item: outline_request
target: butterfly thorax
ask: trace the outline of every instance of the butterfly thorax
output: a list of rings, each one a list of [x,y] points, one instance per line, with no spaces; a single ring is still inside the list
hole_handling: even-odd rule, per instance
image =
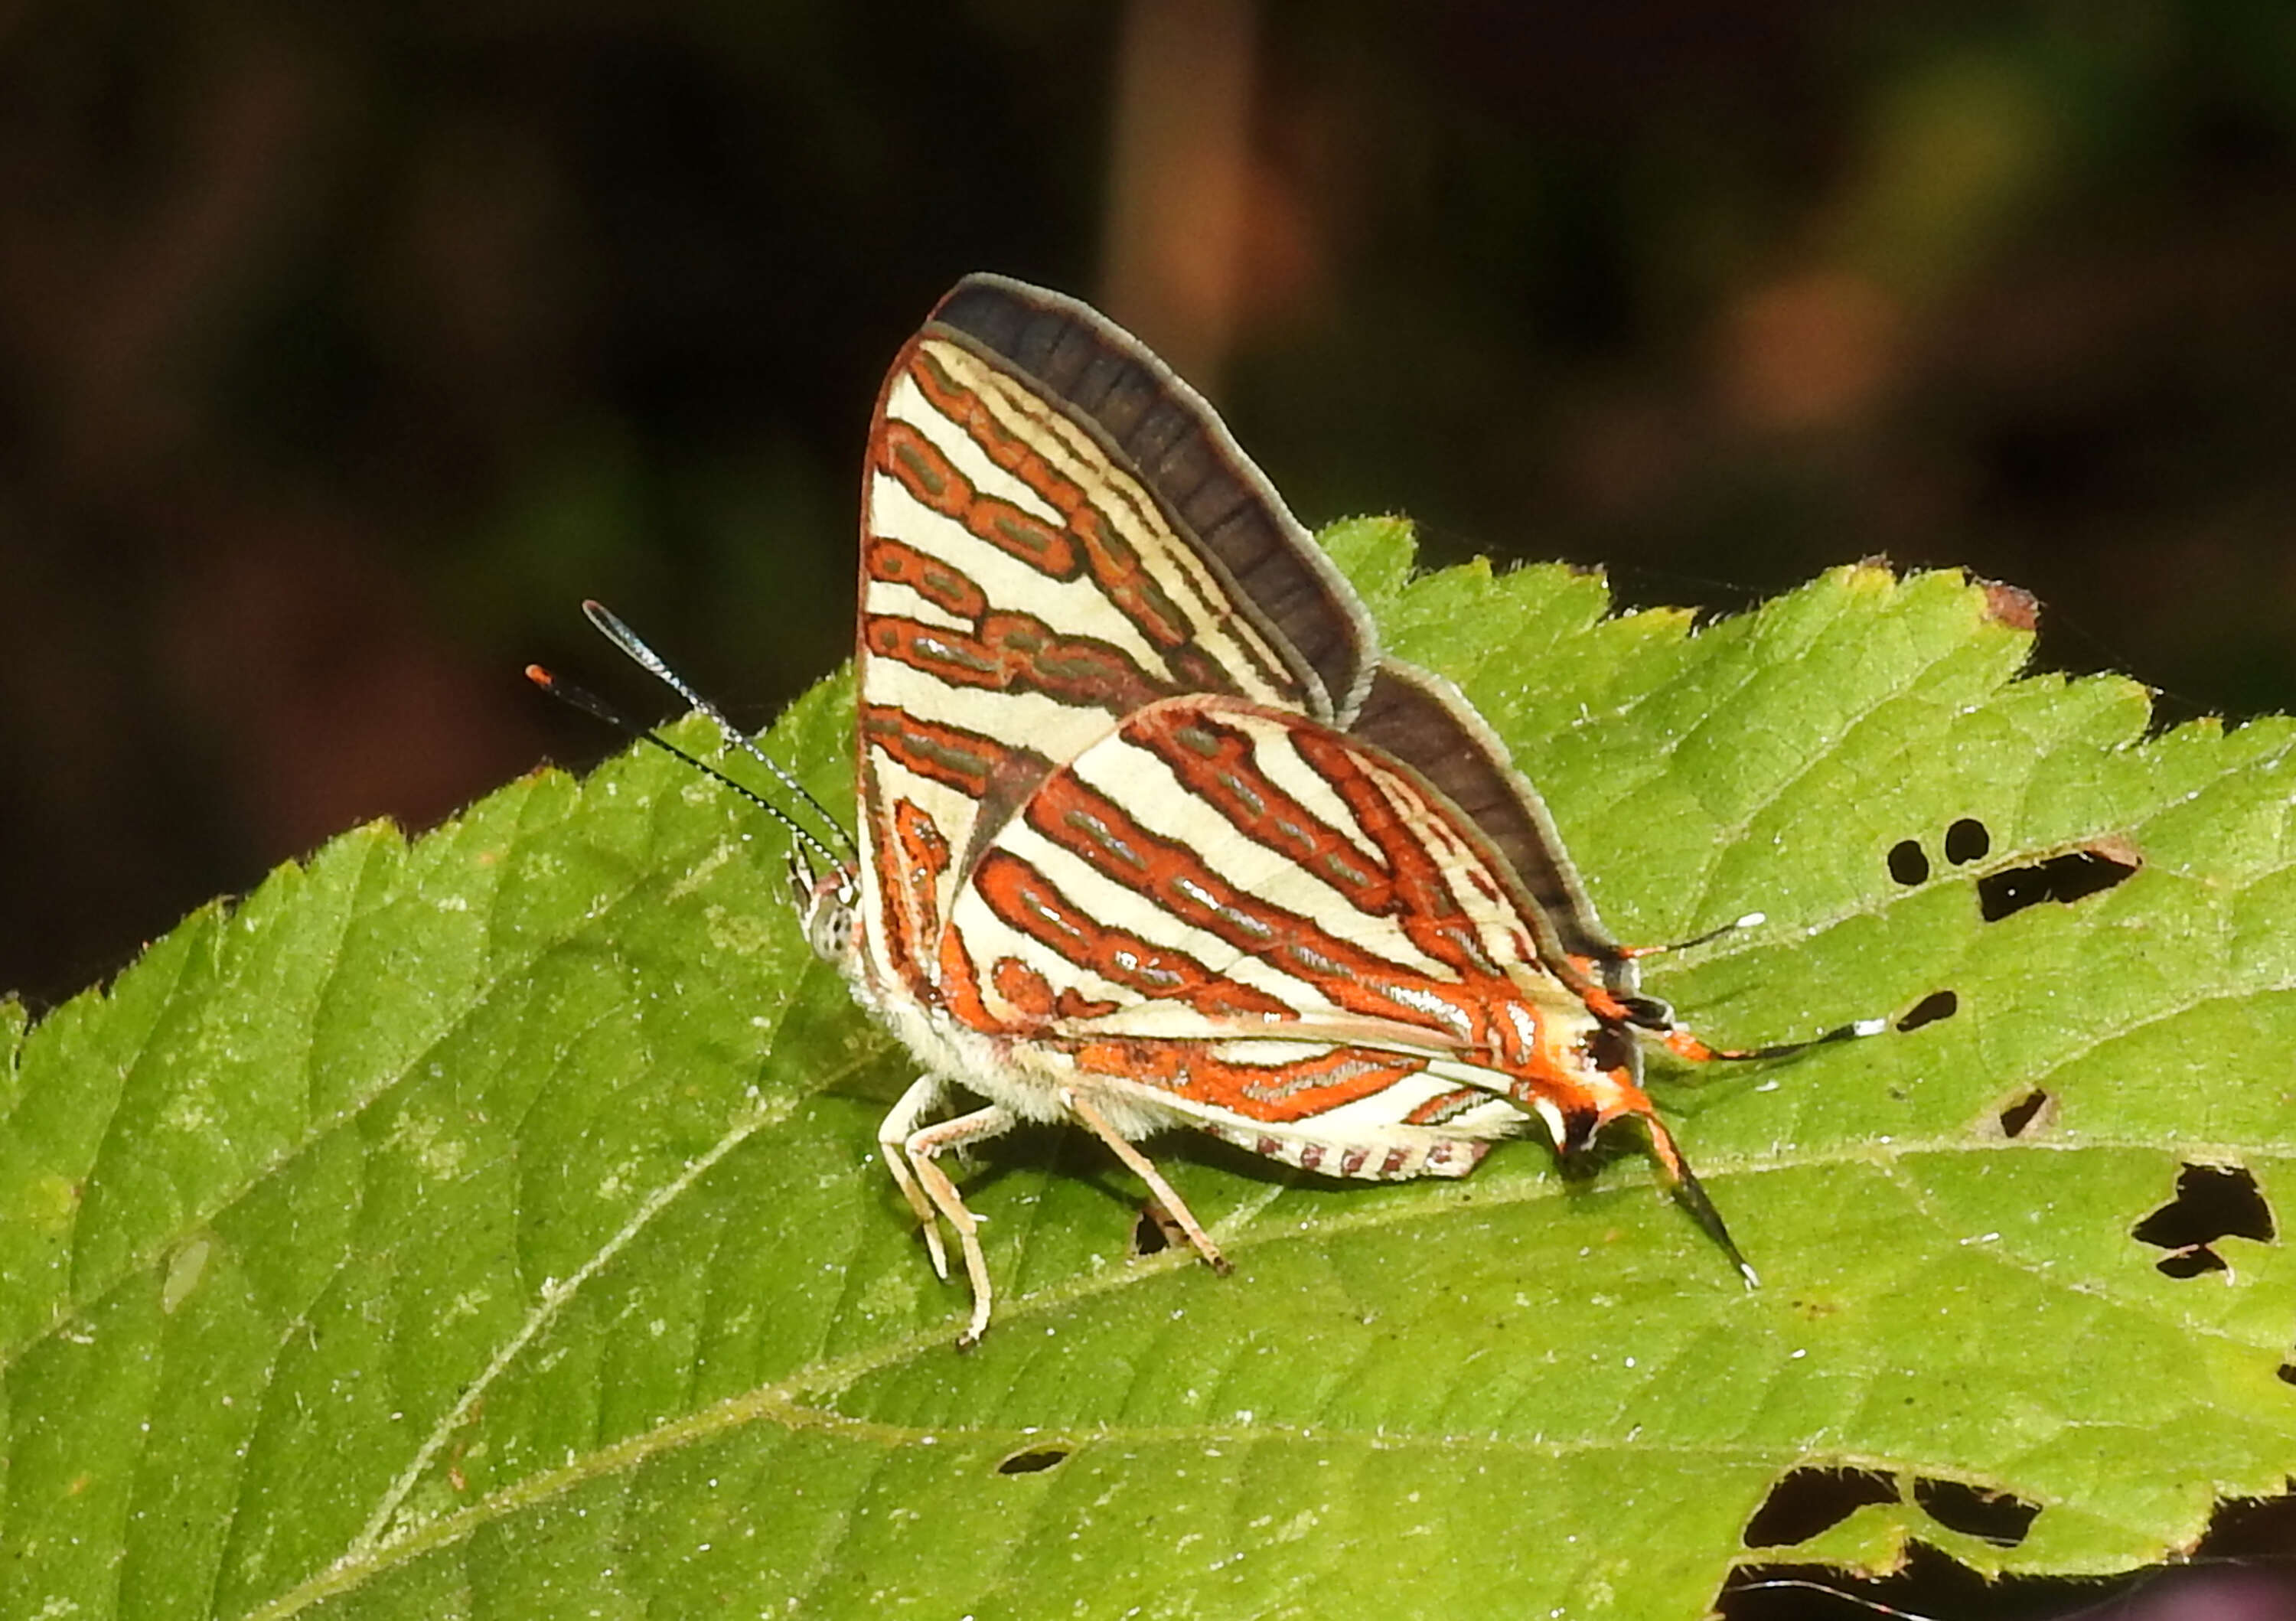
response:
[[[855,1001],[892,1033],[927,1075],[955,1079],[1027,1119],[1054,1120],[1065,1118],[1061,1089],[1077,1077],[1070,1055],[1059,1050],[1015,1041],[1011,1032],[981,1029],[953,1011],[939,995],[888,976],[884,950],[871,948],[860,909],[863,888],[857,870],[844,865],[816,875],[807,864],[792,860],[790,881],[804,932],[815,954],[839,971]],[[1114,1106],[1129,1133],[1142,1136],[1181,1122],[1168,1110],[1125,1105]]]
[[[800,853],[791,856],[789,875],[791,889],[806,939],[816,956],[838,970],[856,1001],[886,1025],[910,1052],[935,1073],[963,1073],[964,1044],[951,1042],[947,1019],[933,1019],[930,1006],[912,995],[895,995],[874,963],[879,958],[866,948],[860,915],[861,881],[857,869],[842,864],[817,874]]]

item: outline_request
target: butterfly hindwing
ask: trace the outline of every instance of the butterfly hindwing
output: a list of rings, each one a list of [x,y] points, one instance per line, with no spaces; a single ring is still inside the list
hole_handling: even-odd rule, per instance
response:
[[[1595,1023],[1545,968],[1530,919],[1495,848],[1416,773],[1338,730],[1238,700],[1192,696],[1152,704],[1050,776],[990,840],[956,897],[942,942],[943,978],[958,1015],[1103,1078],[1141,1105],[1232,1137],[1242,1134],[1270,1156],[1357,1175],[1416,1175],[1425,1157],[1406,1153],[1384,1171],[1390,1147],[1504,1135],[1540,1101],[1534,1077],[1562,1072]]]

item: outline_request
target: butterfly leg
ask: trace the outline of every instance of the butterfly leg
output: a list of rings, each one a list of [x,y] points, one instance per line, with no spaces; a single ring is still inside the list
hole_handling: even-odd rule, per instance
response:
[[[979,1218],[965,1206],[956,1188],[936,1161],[941,1152],[1001,1134],[1016,1124],[1015,1117],[1002,1107],[992,1106],[908,1133],[899,1150],[934,1209],[955,1231],[973,1300],[972,1314],[957,1344],[965,1348],[978,1342],[989,1321],[993,1294],[985,1261],[978,1239]],[[946,1277],[945,1252],[940,1248],[937,1219],[928,1211],[924,1226],[939,1275]]]
[[[1185,1202],[1148,1158],[1111,1126],[1097,1109],[1073,1089],[1062,1092],[1062,1101],[1077,1119],[1100,1138],[1126,1167],[1140,1176],[1188,1238],[1194,1249],[1218,1274],[1226,1275],[1233,1268]]]
[[[939,1106],[947,1090],[943,1080],[929,1074],[916,1078],[881,1124],[878,1138],[886,1167],[918,1218],[936,1274],[945,1281],[948,1274],[946,1254],[936,1212],[908,1167],[906,1143],[918,1130],[922,1118]]]

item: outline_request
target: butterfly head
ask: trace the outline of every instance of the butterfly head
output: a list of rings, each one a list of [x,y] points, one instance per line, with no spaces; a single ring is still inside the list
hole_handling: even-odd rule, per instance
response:
[[[843,962],[852,949],[859,897],[858,869],[842,862],[818,868],[802,843],[790,852],[788,875],[792,896],[809,945],[818,956],[832,963]]]

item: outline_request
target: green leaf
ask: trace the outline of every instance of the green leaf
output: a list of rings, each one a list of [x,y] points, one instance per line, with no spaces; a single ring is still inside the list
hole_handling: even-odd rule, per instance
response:
[[[2296,1463],[2291,1267],[2277,1241],[2218,1235],[2168,1276],[2132,1229],[2177,1197],[2185,1166],[2241,1166],[2270,1212],[2288,1196],[2296,944],[2287,722],[2148,733],[2147,694],[2126,680],[2028,677],[2015,602],[1956,577],[1845,569],[1736,620],[1609,612],[1600,580],[1554,568],[1410,577],[1406,528],[1366,520],[1331,534],[1400,654],[1457,679],[1539,783],[1609,924],[1628,939],[1679,939],[1758,907],[1773,921],[1650,966],[1650,985],[1719,1044],[1778,1043],[1953,990],[1958,1011],[1909,1032],[1752,1066],[1652,1065],[1652,1086],[1766,1284],[1748,1293],[1624,1142],[1569,1176],[1536,1140],[1504,1148],[1464,1183],[1339,1187],[1177,1138],[1158,1154],[1238,1265],[1223,1280],[1177,1253],[1128,1256],[1141,1190],[1075,1134],[1035,1131],[994,1145],[968,1174],[1003,1296],[985,1344],[957,1353],[964,1290],[932,1279],[906,1209],[875,1162],[874,1126],[912,1070],[807,953],[785,904],[778,836],[750,806],[668,761],[626,757],[581,783],[541,772],[415,840],[369,827],[186,921],[125,974],[37,1022],[0,1014],[0,1361],[6,1440],[0,1614],[57,1617],[864,1614],[1337,1617],[1436,1613],[1694,1617],[1736,1565],[1784,1559],[1883,1568],[1918,1538],[1985,1572],[2109,1573],[2190,1543],[2220,1496],[2275,1494]],[[1794,1548],[1748,1548],[1746,1528],[1777,1481],[1804,1467],[1858,1467],[1900,1488]],[[2127,882],[1981,921],[1980,888],[2044,858],[2102,847]],[[844,684],[809,695],[771,735],[824,796],[849,803]],[[1926,1482],[2010,1494],[2038,1513],[2013,1540],[1940,1523]],[[1981,822],[1990,848],[1956,864],[1946,831]],[[1928,879],[1893,879],[1890,851],[1913,839]]]

